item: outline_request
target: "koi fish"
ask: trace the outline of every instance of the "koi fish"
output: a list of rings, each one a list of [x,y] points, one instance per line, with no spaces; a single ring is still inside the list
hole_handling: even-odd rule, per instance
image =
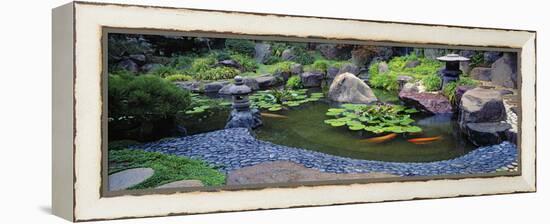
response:
[[[435,137],[416,138],[406,140],[408,141],[408,142],[416,144],[426,144],[435,141],[439,140],[443,137],[439,136],[435,136]]]
[[[261,115],[266,117],[275,118],[289,118],[286,116],[277,114],[269,113],[262,112]]]
[[[398,135],[395,133],[390,133],[390,134],[378,137],[374,137],[362,140],[360,140],[360,142],[377,143],[381,143],[393,139]]]

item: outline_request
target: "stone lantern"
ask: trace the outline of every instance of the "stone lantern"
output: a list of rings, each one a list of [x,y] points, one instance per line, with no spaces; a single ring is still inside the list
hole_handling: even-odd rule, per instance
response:
[[[462,72],[460,69],[460,62],[467,61],[469,61],[469,58],[463,57],[457,54],[447,54],[447,55],[440,57],[437,58],[437,60],[445,62],[445,67],[444,69],[440,71],[440,73],[442,80],[442,86],[440,87],[444,87],[447,83],[452,82],[454,82],[458,80],[460,75]]]
[[[232,105],[232,110],[225,128],[256,128],[262,125],[261,116],[260,112],[256,109],[251,109],[249,100],[248,95],[252,92],[251,88],[244,84],[243,77],[237,76],[234,78],[235,82],[232,86],[230,86],[228,91],[232,97],[233,102]]]

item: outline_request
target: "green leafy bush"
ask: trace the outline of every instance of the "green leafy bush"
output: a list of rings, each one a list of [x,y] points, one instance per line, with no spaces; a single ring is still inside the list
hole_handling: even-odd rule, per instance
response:
[[[192,64],[194,60],[197,56],[195,55],[180,55],[182,56],[178,56],[172,59],[170,66],[171,66],[178,69],[188,69]]]
[[[433,75],[428,75],[422,78],[422,82],[424,86],[425,86],[427,91],[435,91],[440,89],[442,80],[441,80],[440,76],[436,74],[431,74]]]
[[[201,72],[196,73],[193,77],[196,79],[203,80],[214,80],[227,79],[231,79],[238,75],[240,73],[238,69],[227,67],[214,67]]]
[[[294,47],[292,48],[294,56],[294,57],[291,61],[304,65],[308,65],[313,63],[315,61],[315,57],[314,57],[312,52],[310,52],[304,47]]]
[[[398,89],[398,84],[397,80],[398,74],[394,72],[385,73],[383,74],[379,74],[376,69],[375,73],[370,75],[369,79],[369,83],[372,87],[381,89],[385,89],[389,91],[399,90]]]
[[[175,68],[171,66],[159,66],[148,73],[148,74],[156,76],[163,78],[169,76],[177,74],[181,74],[182,71]]]
[[[291,68],[294,63],[290,61],[284,61],[271,65],[267,66],[267,72],[273,74],[279,72],[290,72],[291,70]]]
[[[452,82],[445,85],[443,89],[443,94],[448,98],[450,102],[455,103],[456,99],[456,88],[459,86],[478,86],[479,84],[478,82],[468,77],[462,76],[461,76],[457,82]]]
[[[258,67],[258,63],[251,57],[246,55],[240,54],[234,54],[230,56],[230,59],[232,59],[239,63],[240,64],[245,68],[245,71],[255,71]]]
[[[253,41],[241,39],[227,39],[225,42],[225,47],[230,50],[234,52],[251,56],[253,56],[255,51],[255,45]]]
[[[327,70],[330,64],[331,63],[327,60],[317,60],[312,64],[312,68],[317,71],[324,72]]]
[[[190,70],[191,73],[198,73],[203,72],[212,68],[217,62],[216,58],[212,55],[211,55],[207,57],[197,58],[192,62]]]
[[[169,120],[173,119],[175,114],[188,108],[191,102],[191,98],[189,92],[177,87],[169,81],[153,75],[130,76],[122,75],[109,75],[108,80],[108,115],[110,122],[116,125],[117,122],[128,121],[139,124],[146,122],[154,122],[162,120]]]
[[[181,74],[173,74],[175,75],[170,75],[165,77],[165,79],[173,82],[176,81],[189,81],[193,79],[193,77],[189,75]]]
[[[326,115],[334,118],[323,121],[327,124],[336,127],[347,126],[349,130],[355,131],[364,130],[378,134],[386,132],[393,133],[413,133],[423,131],[420,127],[413,125],[414,121],[409,115],[418,111],[414,109],[409,109],[400,105],[375,105],[353,104],[344,104],[339,108],[330,108],[326,114]]]
[[[389,71],[383,74],[379,74],[378,69],[379,63],[374,63],[369,66],[369,83],[372,87],[385,89],[388,90],[398,90],[397,76],[404,75],[412,77],[415,80],[422,80],[428,91],[438,90],[442,81],[437,74],[437,72],[443,65],[443,63],[436,60],[418,57],[414,54],[405,56],[395,57],[388,62]],[[420,61],[420,65],[412,68],[405,68],[406,63],[413,60],[417,60]]]
[[[298,76],[293,76],[288,79],[286,84],[286,88],[291,89],[299,89],[303,88],[302,81],[301,83],[301,78]]]
[[[177,113],[185,111],[190,105],[190,97],[189,92],[178,87],[169,81],[154,75],[148,75],[132,76],[112,74],[108,76],[108,117],[109,139],[132,139],[140,141],[149,141],[157,139],[159,137],[170,136],[172,130],[175,130],[175,117]]]

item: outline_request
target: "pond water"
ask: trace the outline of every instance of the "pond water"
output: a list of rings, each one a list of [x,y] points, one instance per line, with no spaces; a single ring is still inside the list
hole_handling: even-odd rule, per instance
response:
[[[325,114],[331,106],[329,102],[321,100],[317,102],[310,102],[291,109],[274,112],[265,112],[268,114],[285,116],[262,116],[263,125],[254,131],[258,139],[281,145],[302,148],[334,155],[352,158],[384,161],[407,162],[425,162],[451,159],[465,154],[476,147],[463,138],[458,131],[457,123],[450,115],[428,116],[412,116],[416,121],[416,125],[421,127],[423,131],[417,134],[399,134],[386,142],[372,143],[364,140],[378,136],[362,131],[349,131],[346,126],[340,127],[333,127],[322,122],[328,118]],[[228,116],[228,110],[221,110],[204,117],[186,121],[185,126],[189,135],[223,129]],[[375,93],[381,102],[400,104],[399,100],[396,95],[382,90],[375,90]],[[437,137],[437,141],[431,141],[424,144],[415,144],[406,140],[417,138],[430,138]]]
[[[443,160],[458,157],[472,150],[474,146],[464,140],[456,130],[455,123],[450,116],[415,117],[416,124],[423,129],[422,133],[414,135],[400,134],[394,138],[385,142],[377,143],[371,143],[363,141],[373,136],[362,131],[356,132],[350,131],[345,127],[332,127],[322,122],[328,118],[325,114],[330,105],[322,102],[303,105],[299,109],[282,112],[287,118],[277,118],[263,117],[264,125],[255,131],[259,139],[283,145],[313,150],[339,156],[361,159],[403,162],[423,162]],[[423,144],[416,144],[406,141],[412,138],[436,137],[437,135],[439,140]]]

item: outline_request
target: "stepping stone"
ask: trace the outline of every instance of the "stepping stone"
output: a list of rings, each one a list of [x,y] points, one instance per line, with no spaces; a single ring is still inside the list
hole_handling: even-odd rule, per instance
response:
[[[169,183],[156,187],[156,189],[178,188],[187,187],[202,187],[205,185],[199,180],[179,180],[181,181],[177,181]]]
[[[123,190],[136,185],[148,179],[154,174],[154,170],[150,168],[133,168],[135,169],[130,169],[122,171],[109,175],[109,191],[114,191]]]

